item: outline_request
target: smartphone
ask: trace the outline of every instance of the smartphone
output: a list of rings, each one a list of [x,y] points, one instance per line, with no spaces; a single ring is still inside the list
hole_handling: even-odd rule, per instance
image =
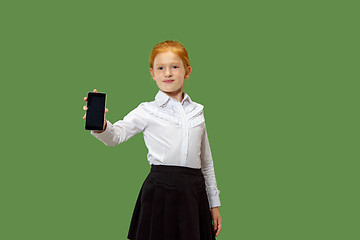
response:
[[[87,107],[88,109],[86,114],[85,127],[86,130],[96,130],[103,131],[104,126],[105,114],[106,98],[106,94],[102,93],[88,92],[87,101]]]

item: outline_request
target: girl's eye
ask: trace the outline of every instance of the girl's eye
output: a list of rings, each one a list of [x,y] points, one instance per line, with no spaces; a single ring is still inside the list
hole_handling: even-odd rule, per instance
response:
[[[163,67],[158,67],[158,70],[163,70]]]
[[[173,68],[178,68],[178,66],[173,66]]]

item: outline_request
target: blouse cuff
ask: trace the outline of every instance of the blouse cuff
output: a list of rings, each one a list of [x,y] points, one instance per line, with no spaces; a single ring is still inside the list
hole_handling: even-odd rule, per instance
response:
[[[221,206],[220,199],[218,195],[213,195],[215,196],[209,196],[209,207],[212,208],[216,207]]]
[[[104,142],[108,142],[105,140],[112,139],[113,126],[107,119],[107,125],[105,131],[104,131],[100,133],[95,133],[92,129],[91,134],[94,136],[98,139]]]

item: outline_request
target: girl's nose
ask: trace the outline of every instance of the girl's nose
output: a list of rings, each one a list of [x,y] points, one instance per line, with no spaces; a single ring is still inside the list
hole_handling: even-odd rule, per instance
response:
[[[172,76],[172,75],[171,71],[168,67],[165,72],[165,75],[168,76]]]

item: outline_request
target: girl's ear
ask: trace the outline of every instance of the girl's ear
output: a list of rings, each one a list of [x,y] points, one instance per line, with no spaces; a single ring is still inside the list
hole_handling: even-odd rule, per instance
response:
[[[150,68],[150,73],[154,81],[156,81],[155,78],[153,68]]]
[[[191,66],[189,66],[187,67],[188,71],[186,75],[185,73],[184,79],[188,79],[190,76],[190,74],[192,70]]]

